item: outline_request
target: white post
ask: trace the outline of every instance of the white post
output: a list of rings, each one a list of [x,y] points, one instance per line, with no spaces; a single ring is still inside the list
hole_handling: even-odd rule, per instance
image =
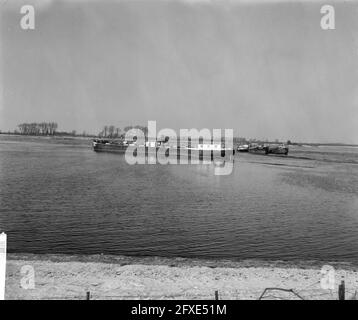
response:
[[[0,236],[0,300],[4,300],[5,298],[5,286],[6,268],[6,259],[7,241],[7,237],[5,233],[1,233]]]

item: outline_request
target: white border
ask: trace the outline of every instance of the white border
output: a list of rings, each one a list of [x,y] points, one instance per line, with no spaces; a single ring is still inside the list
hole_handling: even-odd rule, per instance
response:
[[[0,300],[5,300],[5,286],[6,268],[6,260],[7,240],[7,236],[5,233],[1,233],[0,236]]]

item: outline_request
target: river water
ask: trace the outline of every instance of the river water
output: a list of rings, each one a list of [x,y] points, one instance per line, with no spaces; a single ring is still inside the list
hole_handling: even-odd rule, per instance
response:
[[[0,230],[8,233],[8,252],[21,253],[107,254],[179,257],[280,260],[306,260],[358,262],[358,148],[348,147],[292,147],[288,157],[257,155],[240,153],[236,155],[232,174],[225,176],[215,176],[213,165],[128,165],[122,155],[92,152],[89,140],[73,140],[0,136]]]

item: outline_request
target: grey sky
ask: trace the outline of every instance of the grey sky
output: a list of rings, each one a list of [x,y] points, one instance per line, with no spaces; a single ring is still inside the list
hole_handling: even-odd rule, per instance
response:
[[[358,143],[358,2],[329,2],[336,8],[336,30],[323,31],[320,27],[320,6],[328,2],[290,1],[105,1],[55,1],[11,0],[1,6],[1,46],[3,95],[0,108],[0,130],[14,129],[18,123],[34,121],[57,121],[60,129],[92,132],[97,133],[105,123],[122,127],[129,124],[146,124],[147,120],[157,120],[159,127],[184,128],[233,128],[238,136],[301,141],[341,142]],[[21,4],[34,4],[36,12],[36,30],[24,31],[19,26]]]

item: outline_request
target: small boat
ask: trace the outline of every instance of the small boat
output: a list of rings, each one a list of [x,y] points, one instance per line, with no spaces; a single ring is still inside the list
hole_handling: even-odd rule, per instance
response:
[[[280,155],[287,155],[289,150],[288,146],[284,144],[250,144],[249,146],[249,150],[247,150],[251,153],[255,153],[269,155],[269,154]]]
[[[114,141],[103,139],[94,139],[92,142],[92,146],[94,151],[97,152],[102,152],[121,153],[125,153],[125,152],[130,144],[126,141]]]
[[[249,150],[249,145],[247,144],[242,144],[244,145],[240,145],[237,147],[237,151],[240,152],[248,152]]]
[[[287,155],[289,150],[288,146],[284,144],[280,144],[272,145],[272,144],[268,146],[268,154],[278,154]]]
[[[269,149],[267,145],[262,145],[254,143],[255,144],[250,144],[248,150],[249,154],[250,153],[267,154],[266,155],[270,152],[268,152]]]

